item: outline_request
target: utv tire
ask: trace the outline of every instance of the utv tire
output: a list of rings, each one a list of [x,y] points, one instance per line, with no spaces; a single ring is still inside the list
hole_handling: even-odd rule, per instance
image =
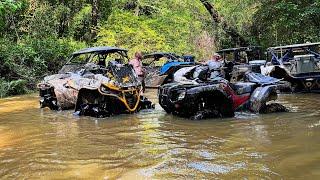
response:
[[[171,109],[166,107],[161,107],[167,112],[165,113],[171,114],[172,112],[172,110]]]
[[[44,97],[44,98],[40,100],[40,108],[44,108],[47,107],[51,110],[53,110],[57,111],[61,110],[59,106],[58,105],[57,99],[52,97]]]
[[[284,106],[278,103],[271,103],[273,104],[269,104],[265,106],[262,109],[261,107],[260,113],[265,114],[269,113],[284,112],[288,112],[289,110]]]
[[[206,110],[202,111],[198,111],[194,116],[191,116],[191,120],[200,120],[208,118],[221,118],[221,113],[217,112],[219,111],[213,110]]]
[[[204,98],[200,98],[200,99],[204,99],[207,101],[202,101],[198,102],[198,111],[195,112],[191,118],[191,119],[196,120],[204,119],[209,118],[224,118],[233,117],[234,115],[233,105],[232,100],[224,96],[219,96],[220,98],[216,103],[212,103],[216,98],[209,99],[209,101],[206,100],[208,100],[207,96],[200,96]],[[209,104],[205,107],[202,107],[203,102],[205,104]]]

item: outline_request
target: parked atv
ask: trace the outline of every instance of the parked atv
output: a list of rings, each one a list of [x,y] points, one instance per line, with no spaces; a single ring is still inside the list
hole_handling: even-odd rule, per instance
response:
[[[277,78],[282,79],[287,82],[288,85],[284,88],[282,88],[283,91],[296,92],[320,92],[320,51],[319,49],[320,43],[307,43],[305,44],[298,44],[285,46],[273,47],[268,48],[268,53],[271,57],[270,62],[267,63],[266,66],[262,66],[262,74]]]
[[[183,67],[185,67],[190,66],[195,64],[194,57],[195,56],[180,56],[176,54],[172,53],[162,52],[154,52],[156,53],[147,54],[143,56],[143,61],[142,61],[146,71],[146,76],[145,80],[147,89],[148,88],[158,88],[161,84],[166,83],[166,81],[172,77],[168,76],[168,75],[172,74],[177,70]]]
[[[193,119],[200,119],[212,117],[233,117],[235,112],[235,111],[246,110],[257,113],[286,111],[285,107],[276,103],[271,103],[271,101],[277,99],[276,85],[273,85],[280,80],[274,78],[263,76],[259,74],[251,72],[246,72],[244,77],[246,82],[230,83],[226,80],[222,78],[208,79],[210,72],[208,66],[195,66],[179,69],[174,76],[174,80],[170,83],[162,85],[159,89],[158,96],[160,104],[166,112],[183,117],[190,117]]]
[[[141,96],[141,84],[138,80],[132,66],[123,64],[127,59],[127,50],[114,47],[94,47],[81,50],[72,54],[70,60],[62,68],[58,74],[45,77],[43,82],[41,82],[38,86],[40,93],[40,104],[41,108],[48,107],[53,110],[75,109],[77,114],[98,117],[104,117],[116,114],[125,113],[132,113],[144,108],[151,108],[152,106],[151,102]]]

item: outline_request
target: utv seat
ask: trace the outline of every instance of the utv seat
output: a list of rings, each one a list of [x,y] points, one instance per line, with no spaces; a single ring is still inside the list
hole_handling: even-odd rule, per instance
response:
[[[240,95],[253,92],[254,89],[256,85],[255,83],[245,82],[235,82],[237,83],[233,83],[231,87],[232,87],[237,94]]]

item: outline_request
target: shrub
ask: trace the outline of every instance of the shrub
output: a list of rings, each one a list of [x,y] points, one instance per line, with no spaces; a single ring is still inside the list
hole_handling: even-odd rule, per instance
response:
[[[27,81],[22,79],[11,81],[9,82],[2,79],[0,79],[0,98],[5,97],[11,95],[17,95],[24,94],[28,91],[26,87],[27,83]]]
[[[18,43],[4,39],[0,39],[0,77],[2,78],[1,83],[1,97],[19,94],[26,92],[26,88],[22,88],[22,86],[28,86],[28,88],[33,89],[38,81],[46,75],[56,73],[62,66],[66,62],[67,58],[72,52],[85,46],[85,43],[76,42],[68,39],[49,38],[44,39],[38,39],[26,38]]]

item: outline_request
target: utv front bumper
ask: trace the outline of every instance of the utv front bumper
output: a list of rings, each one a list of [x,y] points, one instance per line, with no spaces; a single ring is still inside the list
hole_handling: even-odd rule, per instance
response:
[[[158,93],[159,103],[161,106],[166,112],[176,114],[182,116],[186,116],[194,114],[196,109],[195,107],[197,103],[196,98],[197,97],[193,94],[188,93],[187,89],[183,88],[177,88],[173,86],[167,86],[165,85],[160,87]]]

